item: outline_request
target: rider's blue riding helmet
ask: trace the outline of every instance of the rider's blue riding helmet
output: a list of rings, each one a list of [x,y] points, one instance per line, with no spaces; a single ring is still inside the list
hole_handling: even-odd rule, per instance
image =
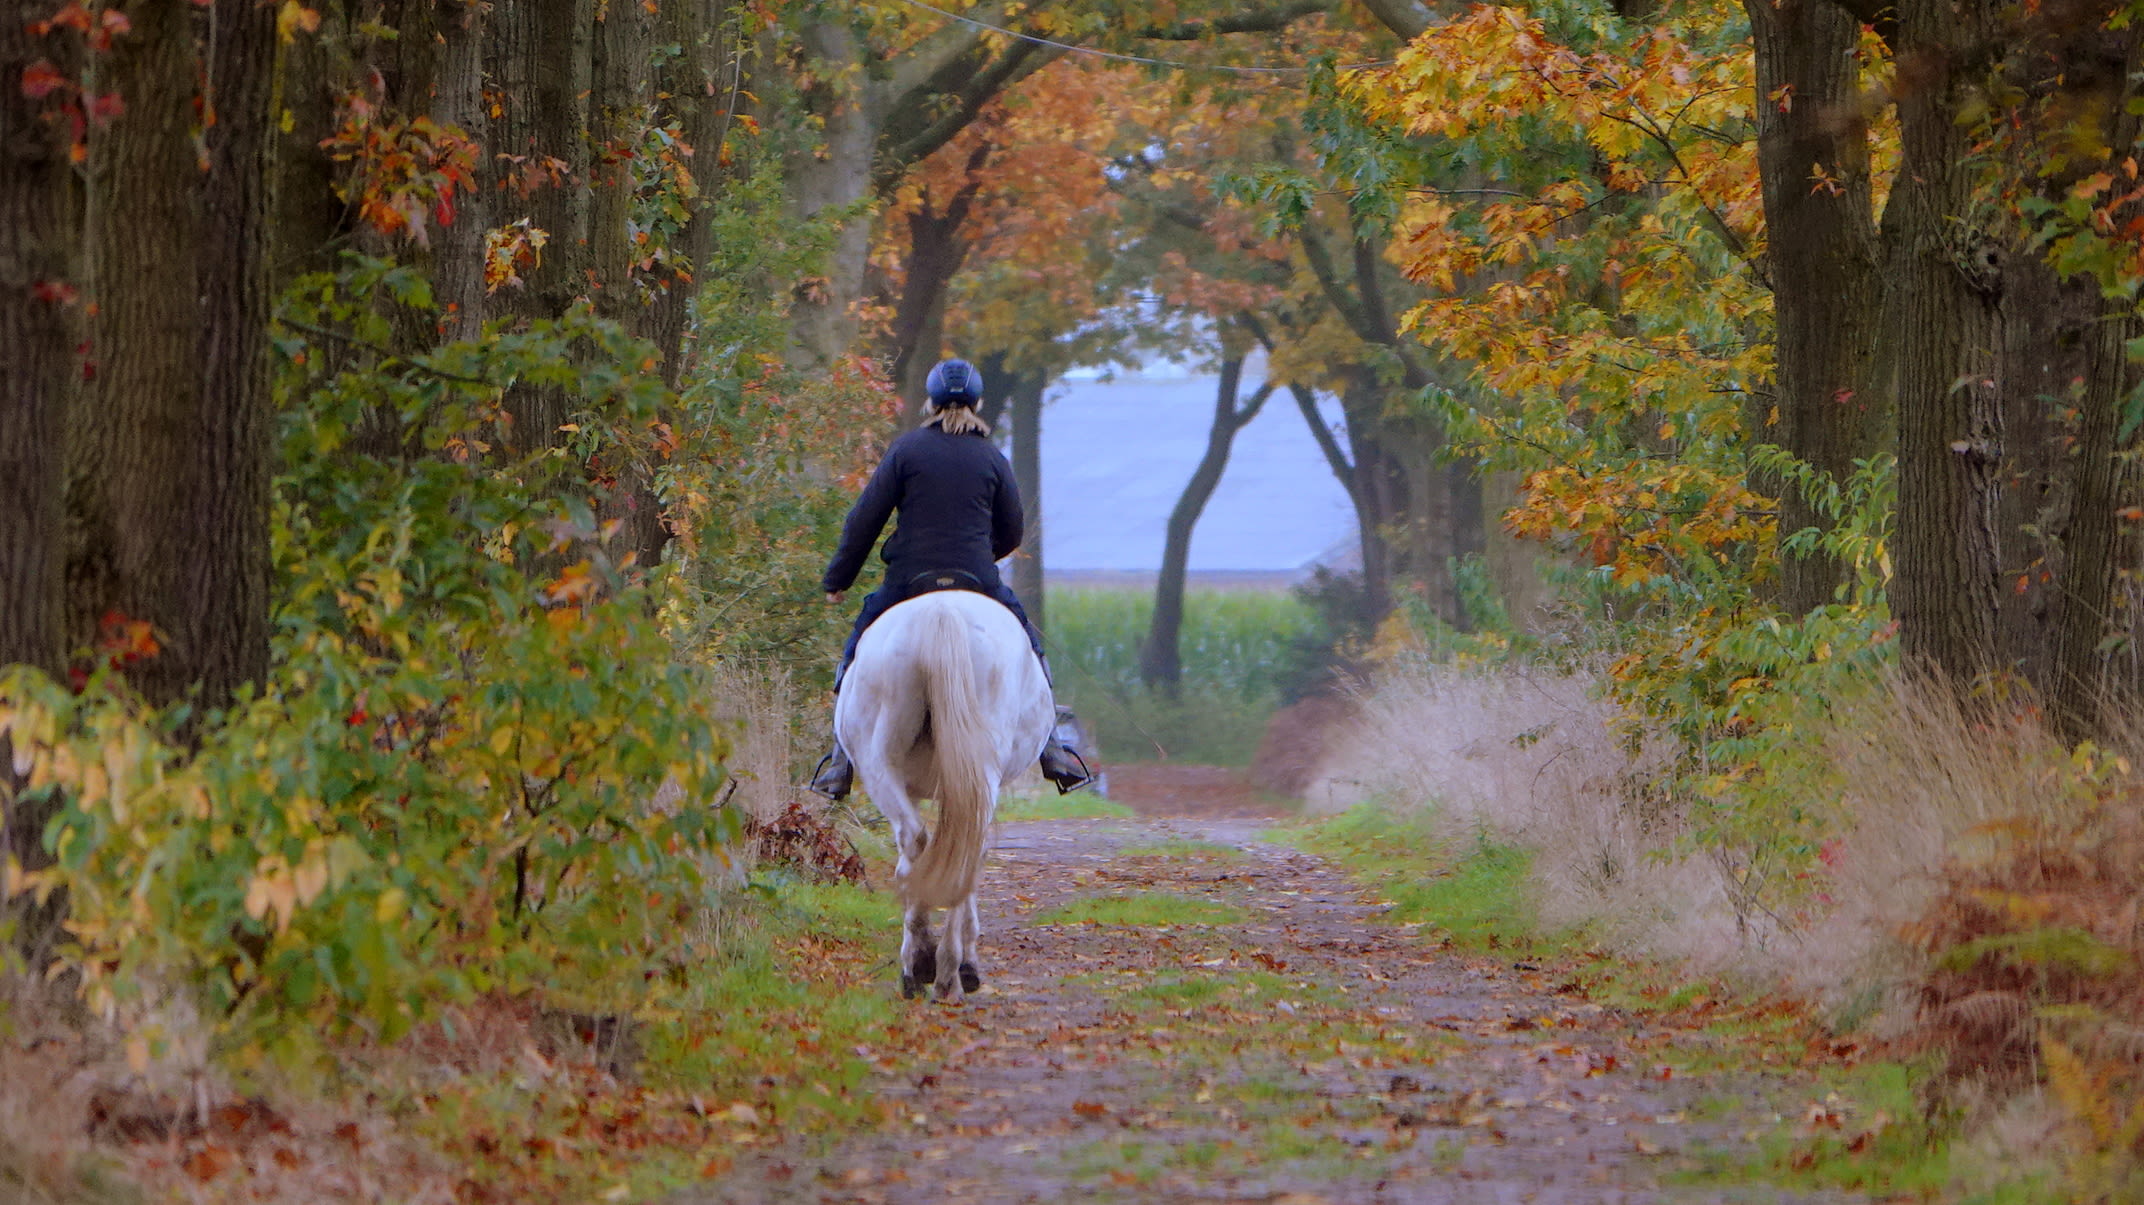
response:
[[[928,374],[926,385],[929,401],[938,407],[957,406],[973,407],[981,401],[984,385],[982,374],[972,364],[960,359],[948,359],[937,364]]]

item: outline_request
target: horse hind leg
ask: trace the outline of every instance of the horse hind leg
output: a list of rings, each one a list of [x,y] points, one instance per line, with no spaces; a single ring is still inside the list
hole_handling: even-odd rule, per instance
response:
[[[980,928],[979,911],[975,895],[970,894],[966,909],[968,924],[966,932],[967,946],[957,964],[958,973],[963,990],[970,993],[978,991],[982,982],[979,971],[979,946]]]
[[[979,926],[972,892],[968,898],[950,909],[938,958],[935,986],[939,1000],[958,1003],[964,1000],[966,993],[978,990],[981,984],[979,973],[974,962],[975,942]]]
[[[900,957],[902,994],[905,999],[913,999],[937,978],[937,943],[931,930],[928,907],[911,905],[906,908]]]

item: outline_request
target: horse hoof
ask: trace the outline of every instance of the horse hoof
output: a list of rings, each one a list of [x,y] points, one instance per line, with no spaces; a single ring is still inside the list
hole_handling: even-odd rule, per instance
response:
[[[900,977],[902,996],[904,1000],[913,1000],[924,991],[923,982],[905,972]]]
[[[971,962],[961,962],[958,968],[959,981],[964,992],[974,992],[979,990],[982,983],[977,966]]]
[[[912,978],[919,988],[933,983],[937,977],[937,962],[934,950],[923,950],[913,956],[911,964],[904,974],[904,978]]]

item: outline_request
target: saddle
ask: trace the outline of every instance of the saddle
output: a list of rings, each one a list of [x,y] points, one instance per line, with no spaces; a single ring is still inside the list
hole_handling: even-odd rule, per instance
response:
[[[930,570],[911,576],[906,583],[906,592],[909,597],[942,590],[961,589],[988,595],[990,592],[978,576],[963,570]]]

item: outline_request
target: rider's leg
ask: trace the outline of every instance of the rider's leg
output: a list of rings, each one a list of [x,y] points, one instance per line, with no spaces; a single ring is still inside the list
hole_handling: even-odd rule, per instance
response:
[[[808,785],[810,789],[836,801],[843,800],[853,787],[853,765],[837,738],[831,748],[820,760]],[[865,598],[852,631],[846,642],[835,672],[834,690],[838,696],[842,680],[854,658],[861,636],[871,623],[900,599],[892,595],[890,582]]]
[[[1057,706],[1050,736],[1039,757],[1042,773],[1057,786],[1061,795],[1092,783],[1093,775],[1072,739],[1077,733],[1076,718],[1068,708]],[[1043,647],[1040,631],[1028,617],[1017,596],[1010,587],[1000,582],[992,595],[1009,608],[1022,624],[1048,681],[1055,686]]]

